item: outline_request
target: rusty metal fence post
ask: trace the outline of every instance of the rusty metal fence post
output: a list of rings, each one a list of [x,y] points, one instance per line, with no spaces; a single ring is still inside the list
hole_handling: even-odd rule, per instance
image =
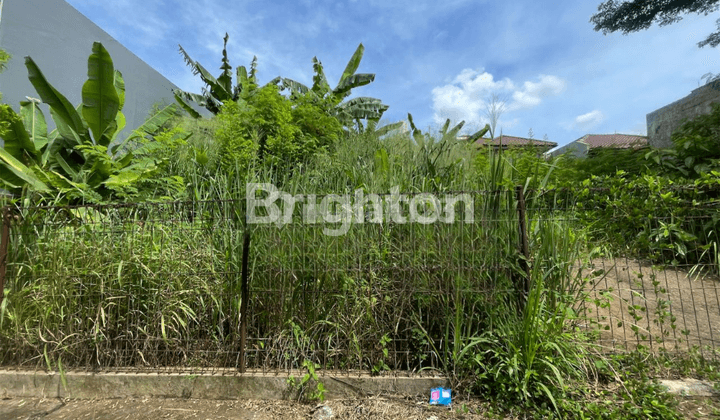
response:
[[[243,237],[242,262],[241,275],[241,302],[240,315],[241,319],[240,330],[240,352],[239,367],[240,373],[245,373],[246,369],[246,344],[248,317],[249,283],[249,259],[250,233],[248,228],[246,225]]]
[[[2,211],[2,226],[0,234],[0,306],[1,308],[4,298],[4,291],[7,269],[7,267],[10,226],[11,220],[10,207],[4,207]]]

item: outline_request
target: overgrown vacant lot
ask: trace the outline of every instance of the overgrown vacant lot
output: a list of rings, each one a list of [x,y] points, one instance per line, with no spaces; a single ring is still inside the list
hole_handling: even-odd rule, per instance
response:
[[[720,177],[717,133],[720,128],[720,107],[675,131],[672,149],[595,149],[585,160],[562,156],[546,159],[533,142],[522,148],[493,148],[494,123],[461,140],[462,121],[420,131],[409,113],[406,122],[378,123],[387,107],[379,98],[351,97],[351,91],[374,81],[374,74],[357,73],[365,47],[359,45],[333,90],[319,61],[314,60],[312,87],[281,77],[259,84],[256,60],[233,71],[224,47],[221,76],[214,78],[181,47],[181,55],[206,86],[201,95],[177,91],[178,106],[160,107],[122,143],[116,137],[123,123],[124,81],[102,44],[95,43],[88,61],[88,81],[82,90],[82,106],[72,104],[53,88],[31,59],[26,60],[30,78],[58,128],[50,133],[38,102],[23,102],[19,112],[1,104],[0,188],[13,194],[4,201],[1,270],[5,282],[0,309],[0,365],[65,373],[68,369],[196,372],[221,369],[274,371],[299,369],[312,378],[318,370],[359,371],[371,375],[443,372],[459,395],[491,402],[487,406],[472,400],[449,411],[427,408],[426,396],[411,399],[383,397],[327,402],[339,418],[436,418],[489,415],[492,409],[509,418],[677,419],[689,404],[667,396],[655,381],[659,375],[693,376],[720,381],[719,215]],[[269,416],[317,417],[314,404],[324,399],[324,387],[300,382],[301,395],[312,403],[238,401],[216,406],[219,418],[235,407]],[[283,193],[273,223],[256,225],[246,203],[273,195],[269,190],[255,196],[250,184],[270,185]],[[359,194],[391,196],[399,192],[407,196],[387,205],[386,219],[378,223],[349,201]],[[324,199],[322,220],[286,211],[297,196]],[[433,197],[464,193],[474,200],[464,210],[442,207]],[[143,410],[159,401],[126,400],[97,403],[115,410]],[[157,415],[198,416],[200,410],[177,401]],[[97,407],[71,400],[48,416],[64,415],[70,405],[91,417]],[[206,108],[212,117],[204,119],[190,103]]]
[[[716,347],[720,339],[720,279],[715,274],[698,272],[691,273],[686,269],[666,268],[628,258],[613,259],[594,259],[584,270],[584,276],[589,280],[586,286],[589,302],[583,303],[590,311],[587,316],[600,326],[600,345],[611,349],[624,348],[630,350],[642,345],[655,352],[662,349],[672,352],[687,352],[695,346],[707,350]]]

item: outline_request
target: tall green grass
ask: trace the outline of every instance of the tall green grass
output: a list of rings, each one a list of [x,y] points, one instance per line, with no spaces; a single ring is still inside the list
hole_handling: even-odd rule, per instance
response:
[[[239,358],[240,276],[243,231],[251,230],[248,368],[297,369],[309,360],[326,368],[372,371],[438,369],[446,372],[456,380],[483,390],[513,389],[519,401],[556,398],[563,392],[564,380],[584,373],[582,337],[574,329],[582,280],[575,264],[581,256],[584,238],[571,219],[536,210],[538,198],[527,189],[531,287],[527,296],[518,286],[529,273],[523,270],[516,193],[511,187],[523,176],[504,155],[490,154],[484,167],[467,144],[431,139],[420,146],[403,133],[380,138],[360,134],[282,173],[261,167],[231,176],[213,169],[213,143],[208,139],[191,141],[172,166],[187,181],[189,202],[70,208],[20,206],[21,219],[13,228],[7,297],[0,312],[0,364],[45,366],[47,360],[62,360],[65,367],[184,367],[237,367]],[[299,211],[288,225],[245,225],[245,189],[247,182],[269,182],[291,194],[351,194],[358,189],[384,195],[397,185],[403,193],[474,191],[474,223],[430,224],[365,223],[353,225],[345,236],[323,235],[324,224],[305,224]]]

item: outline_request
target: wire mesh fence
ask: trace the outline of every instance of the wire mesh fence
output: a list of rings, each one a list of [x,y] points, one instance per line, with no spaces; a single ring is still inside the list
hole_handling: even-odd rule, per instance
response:
[[[344,232],[342,212],[349,204],[336,200],[331,217],[308,219],[306,209],[282,207],[274,223],[246,224],[246,202],[229,200],[96,206],[9,208],[5,214],[8,235],[4,281],[5,297],[0,306],[0,364],[8,366],[53,366],[60,363],[67,368],[174,370],[253,369],[269,371],[300,368],[306,360],[328,369],[377,372],[443,369],[456,362],[468,339],[478,336],[512,312],[521,312],[527,291],[542,277],[550,300],[557,294],[572,297],[574,313],[566,327],[588,335],[591,342],[608,351],[627,350],[641,345],[653,350],[686,351],[696,346],[712,355],[720,346],[720,302],[718,287],[717,238],[694,238],[699,245],[677,252],[678,241],[647,243],[652,252],[621,252],[593,246],[593,237],[578,234],[588,230],[587,206],[579,212],[572,194],[509,190],[486,192],[458,192],[437,202],[422,194],[408,195],[397,203],[389,195],[379,196],[380,208],[370,201],[351,204],[351,223]],[[246,341],[241,340],[243,233],[250,232]],[[696,208],[682,223],[700,226],[718,222],[713,208]],[[642,231],[662,230],[667,224],[663,217],[650,215]],[[637,238],[639,233],[619,230],[623,238]],[[690,232],[694,227],[675,224],[677,231]],[[617,250],[626,245],[614,237]],[[305,196],[304,207],[313,205]]]

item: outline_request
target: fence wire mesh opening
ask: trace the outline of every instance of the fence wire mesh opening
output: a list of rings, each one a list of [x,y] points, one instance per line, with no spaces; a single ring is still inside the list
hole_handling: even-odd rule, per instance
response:
[[[494,327],[494,321],[512,311],[522,311],[529,289],[542,280],[548,304],[571,297],[573,313],[565,327],[586,335],[592,343],[607,351],[627,351],[641,345],[652,350],[687,351],[696,347],[713,357],[720,346],[720,296],[718,288],[717,238],[696,238],[699,246],[674,250],[672,223],[676,234],[718,222],[717,208],[694,208],[680,224],[649,214],[643,232],[650,232],[646,252],[626,253],[594,247],[592,236],[582,234],[589,222],[568,192],[471,191],[472,221],[458,208],[455,223],[354,223],[344,236],[326,236],[323,224],[304,223],[299,214],[286,224],[251,225],[247,344],[240,348],[241,266],[246,201],[221,201],[70,207],[13,208],[5,222],[9,227],[4,294],[0,309],[0,365],[42,367],[60,362],[68,369],[238,369],[243,351],[247,368],[268,371],[300,368],[308,360],[326,369],[375,372],[444,369],[456,362],[468,339]],[[607,227],[621,251],[624,240],[635,239],[642,233]]]

